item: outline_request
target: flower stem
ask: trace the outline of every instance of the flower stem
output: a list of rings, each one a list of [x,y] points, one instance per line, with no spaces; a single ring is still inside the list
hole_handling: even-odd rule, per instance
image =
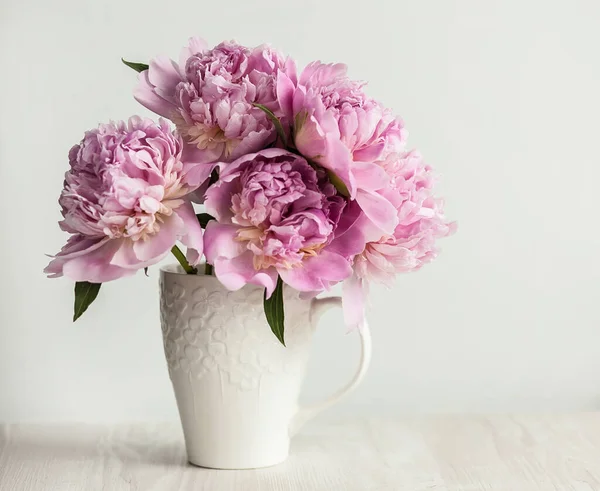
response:
[[[171,250],[171,251],[182,267],[187,274],[197,274],[197,269],[191,266],[187,261],[185,256],[181,250],[177,245],[174,245]]]
[[[213,267],[211,264],[207,263],[205,265],[205,275],[213,275]]]

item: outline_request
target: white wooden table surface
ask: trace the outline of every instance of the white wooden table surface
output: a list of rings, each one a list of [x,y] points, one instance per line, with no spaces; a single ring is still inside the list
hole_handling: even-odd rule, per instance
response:
[[[0,425],[0,491],[87,491],[154,490],[259,491],[276,490],[359,491],[480,490],[516,491],[556,490],[600,491],[600,413],[566,415],[488,416],[432,416],[413,418],[330,421],[325,420],[306,427],[293,441],[291,456],[286,463],[271,468],[241,471],[218,471],[194,467],[186,463],[181,431],[177,424],[104,426],[74,425],[51,426],[17,425]]]

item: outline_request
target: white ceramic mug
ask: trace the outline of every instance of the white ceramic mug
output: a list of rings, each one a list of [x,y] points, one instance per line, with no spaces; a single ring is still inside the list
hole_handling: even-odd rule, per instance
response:
[[[286,347],[282,346],[270,330],[263,309],[263,288],[249,285],[235,292],[227,291],[214,276],[186,275],[177,265],[160,268],[161,320],[165,353],[182,423],[189,462],[199,466],[226,469],[239,469],[271,466],[284,461],[288,455],[290,438],[304,422],[336,402],[360,383],[368,367],[371,353],[370,337],[366,322],[360,332],[362,347],[359,367],[350,383],[322,403],[304,408],[298,407],[298,398],[308,359],[312,333],[321,314],[333,306],[341,306],[341,298],[301,299],[298,293],[290,288],[284,288],[285,335]]]

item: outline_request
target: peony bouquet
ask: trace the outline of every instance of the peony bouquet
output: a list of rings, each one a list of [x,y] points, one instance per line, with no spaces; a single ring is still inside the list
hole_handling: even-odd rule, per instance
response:
[[[275,336],[284,343],[283,284],[312,297],[342,282],[345,322],[350,327],[360,326],[370,281],[387,283],[398,273],[417,270],[436,256],[436,240],[453,232],[455,226],[444,218],[442,201],[433,196],[434,175],[417,150],[406,150],[407,133],[401,120],[365,92],[364,83],[348,78],[345,64],[311,63],[299,73],[294,61],[266,45],[250,48],[228,41],[210,49],[203,40],[192,38],[177,62],[165,57],[157,57],[148,64],[123,62],[140,73],[134,96],[139,103],[162,117],[157,122],[133,115],[127,122],[109,122],[85,133],[83,140],[69,151],[70,165],[59,200],[62,213],[61,229],[72,235],[44,271],[51,277],[66,276],[75,282],[75,321],[98,295],[101,284],[154,266],[172,252],[187,274],[214,274],[227,289],[238,290],[248,283],[264,287],[264,313]],[[197,214],[193,204],[204,205],[205,212]]]

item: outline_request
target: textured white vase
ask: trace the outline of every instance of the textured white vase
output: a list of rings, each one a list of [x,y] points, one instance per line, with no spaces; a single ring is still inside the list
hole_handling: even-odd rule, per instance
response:
[[[227,291],[214,276],[185,275],[178,266],[167,266],[160,270],[161,320],[165,353],[182,423],[189,462],[199,466],[226,469],[239,469],[271,466],[284,461],[288,455],[290,438],[305,421],[336,402],[360,383],[366,371],[370,358],[370,339],[366,322],[360,333],[362,348],[360,365],[351,382],[321,404],[305,408],[298,408],[298,398],[309,355],[312,333],[321,314],[332,306],[342,306],[340,297],[307,300],[299,298],[299,294],[290,288],[284,289],[285,329],[286,348],[282,346],[270,330],[263,311],[263,288],[249,285],[236,292]]]

